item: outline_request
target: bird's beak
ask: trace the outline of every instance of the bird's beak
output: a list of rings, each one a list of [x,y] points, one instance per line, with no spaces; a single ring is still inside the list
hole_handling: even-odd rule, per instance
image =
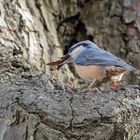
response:
[[[72,57],[70,55],[66,60],[61,63],[61,65],[68,64],[68,63],[72,63],[73,61]]]

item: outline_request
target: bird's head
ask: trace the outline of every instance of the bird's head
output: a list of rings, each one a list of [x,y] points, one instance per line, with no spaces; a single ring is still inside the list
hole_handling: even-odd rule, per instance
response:
[[[68,53],[72,58],[76,58],[79,54],[80,53],[84,50],[88,48],[95,47],[96,49],[97,46],[92,42],[88,40],[84,41],[81,41],[81,42],[74,45],[69,49]]]

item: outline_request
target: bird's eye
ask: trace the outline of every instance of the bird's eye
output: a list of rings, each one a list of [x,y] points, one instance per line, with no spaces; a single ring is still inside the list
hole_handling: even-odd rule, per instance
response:
[[[87,48],[91,48],[91,46],[89,45],[87,46],[85,47]]]

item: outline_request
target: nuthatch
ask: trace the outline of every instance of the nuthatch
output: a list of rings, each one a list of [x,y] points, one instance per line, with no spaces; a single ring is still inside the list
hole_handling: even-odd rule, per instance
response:
[[[82,41],[74,45],[69,49],[68,53],[59,60],[54,62],[53,62],[46,64],[52,66],[50,67],[55,67],[58,69],[65,64],[72,63],[74,63],[74,66],[77,73],[82,79],[92,82],[90,86],[94,84],[95,83],[99,83],[97,84],[104,83],[110,81],[112,82],[112,87],[116,88],[117,87],[119,86],[119,82],[122,78],[124,74],[128,71],[135,71],[135,68],[131,66],[125,62],[121,59],[110,53],[98,47],[93,43],[91,41],[85,40],[87,41]]]

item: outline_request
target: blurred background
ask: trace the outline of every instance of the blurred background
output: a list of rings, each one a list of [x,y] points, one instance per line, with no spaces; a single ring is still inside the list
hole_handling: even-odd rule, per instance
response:
[[[82,40],[90,40],[97,44],[99,47],[111,52],[112,53],[121,58],[138,69],[140,68],[140,0],[63,0],[59,3],[59,14],[55,16],[54,21],[56,25],[56,31],[58,36],[58,40],[61,46],[59,46],[62,50],[63,54],[66,54],[69,48],[74,44]],[[67,72],[67,68],[63,68],[61,77],[65,83],[70,82],[75,82],[72,84],[80,84],[80,85],[84,83],[84,81],[73,77],[78,76],[76,75],[72,66],[71,65],[68,67],[74,76]],[[123,79],[128,84],[140,84],[140,76],[133,74],[129,74]],[[51,59],[55,60],[59,57],[54,57]],[[55,52],[53,52],[55,56]],[[59,75],[59,71],[57,74]],[[69,75],[69,79],[67,79],[68,77]]]

